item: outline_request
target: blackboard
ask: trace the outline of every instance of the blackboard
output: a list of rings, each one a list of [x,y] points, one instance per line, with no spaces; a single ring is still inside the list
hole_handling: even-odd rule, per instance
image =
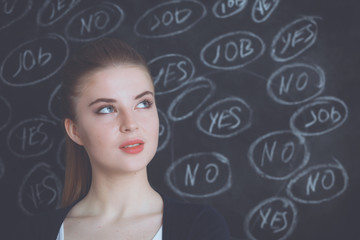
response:
[[[210,204],[226,218],[233,239],[360,239],[358,223],[360,196],[360,142],[359,113],[360,37],[358,1],[312,0],[241,0],[127,1],[33,0],[15,1],[5,0],[0,2],[0,62],[0,238],[4,240],[18,219],[58,207],[63,183],[64,167],[64,137],[59,116],[58,92],[61,81],[60,71],[67,58],[83,43],[103,37],[117,37],[131,44],[143,54],[149,63],[155,83],[161,128],[158,152],[148,168],[151,184],[158,190],[183,201]]]

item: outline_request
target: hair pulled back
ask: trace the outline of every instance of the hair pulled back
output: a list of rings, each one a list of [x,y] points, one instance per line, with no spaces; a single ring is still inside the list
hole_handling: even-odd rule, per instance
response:
[[[110,38],[105,38],[89,43],[80,48],[67,62],[63,69],[63,79],[61,89],[61,101],[63,117],[64,121],[67,118],[75,122],[77,118],[75,110],[75,98],[80,94],[80,84],[87,80],[82,78],[86,75],[92,73],[107,67],[127,64],[132,65],[136,65],[142,67],[150,74],[145,59],[139,53],[126,43],[118,39]],[[73,141],[66,135],[66,162],[65,179],[61,204],[63,208],[82,198],[87,194],[91,184],[91,167],[89,158],[84,147],[79,145]]]

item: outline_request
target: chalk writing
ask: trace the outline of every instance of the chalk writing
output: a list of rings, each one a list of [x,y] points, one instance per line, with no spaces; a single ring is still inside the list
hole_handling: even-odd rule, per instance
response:
[[[47,26],[51,25],[62,18],[63,17],[81,1],[79,0],[46,0],[42,7],[40,9],[37,14],[37,24],[40,26]]]
[[[66,26],[65,30],[65,34],[68,39],[74,41],[89,41],[93,40],[98,39],[113,32],[118,29],[124,18],[124,13],[122,9],[117,5],[110,2],[102,1],[102,2],[94,6],[88,8],[81,11],[70,19]]]
[[[187,155],[179,159],[175,162],[167,169],[165,177],[166,182],[174,192],[181,196],[197,198],[200,197],[208,197],[218,195],[224,192],[230,188],[232,183],[230,164],[228,159],[224,156],[218,153],[212,152],[208,152],[204,153],[196,153]]]
[[[180,93],[173,101],[169,106],[167,114],[170,120],[174,121],[178,121],[186,119],[190,117],[213,95],[215,91],[215,87],[214,83],[210,80],[202,77],[200,77],[195,80],[191,82],[185,83],[185,90]]]
[[[250,239],[258,240],[265,239],[287,239],[287,237],[291,235],[297,223],[297,210],[294,204],[288,199],[281,197],[273,197],[263,201],[250,211],[246,217],[244,225],[245,232]]]
[[[159,120],[160,123],[159,128],[159,142],[158,146],[157,151],[160,151],[164,149],[168,143],[169,142],[171,133],[170,126],[169,122],[165,114],[159,109],[158,108]]]
[[[305,136],[314,136],[323,134],[333,130],[339,127],[344,123],[348,116],[348,109],[345,103],[341,100],[337,98],[329,96],[326,96],[315,99],[314,101],[303,106],[299,109],[291,116],[290,121],[290,126],[293,131]]]
[[[137,35],[142,37],[149,38],[156,38],[173,36],[184,32],[190,29],[202,19],[206,14],[206,9],[204,5],[200,2],[193,0],[186,0],[182,1],[172,1],[163,3],[156,6],[150,9],[143,14],[138,20],[135,25],[134,30]]]
[[[55,130],[56,122],[49,120],[45,118],[35,118],[33,119],[29,119],[22,121],[13,127],[9,132],[7,139],[7,143],[10,151],[16,156],[25,158],[38,156],[44,154],[49,151],[52,147],[54,142],[54,134],[51,133]]]
[[[331,200],[339,196],[344,193],[347,188],[348,182],[348,176],[346,171],[341,164],[325,164],[313,166],[308,168],[304,170],[296,176],[288,183],[287,190],[287,194],[294,200],[301,203],[312,204],[316,204]]]
[[[25,42],[10,52],[1,64],[0,75],[1,79],[5,84],[16,87],[29,86],[43,81],[48,79],[61,69],[68,57],[69,53],[68,45],[65,39],[59,35],[55,34],[49,34],[47,36]]]
[[[282,62],[287,61],[293,59],[301,54],[309,48],[314,44],[317,38],[318,27],[316,22],[313,17],[303,17],[292,22],[284,27],[277,33],[272,42],[271,47],[271,56],[275,61]]]
[[[31,10],[32,6],[32,0],[2,0],[0,3],[0,30],[5,28],[22,19]]]
[[[199,130],[210,136],[215,137],[222,138],[226,138],[234,136],[242,132],[247,129],[251,126],[252,116],[252,110],[248,104],[243,100],[239,98],[235,97],[228,97],[228,98],[220,100],[214,103],[209,106],[198,116],[197,121],[197,126]]]
[[[65,138],[63,138],[60,142],[58,146],[57,153],[57,159],[56,159],[58,164],[62,170],[65,170],[65,164],[66,166],[65,157],[66,157],[65,152]]]
[[[248,2],[248,0],[219,0],[214,3],[212,10],[214,14],[217,18],[226,18],[234,15],[237,14],[243,10],[246,6]]]
[[[206,44],[202,49],[200,55],[202,61],[206,66],[217,69],[234,69],[242,67],[256,60],[261,56],[262,56],[265,50],[265,45],[262,39],[258,36],[253,33],[245,31],[238,31],[225,34],[217,37]]]
[[[255,140],[251,145],[248,152],[248,156],[251,165],[257,173],[266,178],[276,180],[284,180],[290,178],[296,171],[305,167],[308,162],[310,157],[305,140],[304,138],[291,132],[291,131],[284,130],[269,133]]]
[[[274,72],[270,77],[267,83],[267,91],[271,98],[275,101],[281,104],[289,105],[302,103],[307,101],[321,94],[325,87],[325,76],[324,72],[320,67],[307,64],[299,63],[296,63],[283,66]]]
[[[12,111],[11,107],[9,103],[4,97],[0,96],[0,131],[6,128],[10,121],[12,113]]]
[[[61,121],[62,117],[61,109],[60,96],[60,92],[61,84],[59,84],[54,90],[51,94],[48,104],[48,109],[51,116],[55,119],[59,121]]]
[[[258,23],[265,22],[271,15],[279,4],[280,0],[256,0],[253,5],[251,14],[253,21]]]
[[[192,78],[195,72],[195,68],[193,62],[188,57],[178,54],[165,54],[167,55],[160,56],[153,59],[149,62],[149,66],[153,77],[154,83],[156,90],[156,94],[159,95],[175,91]]]
[[[0,181],[2,179],[5,173],[5,166],[1,157],[0,158]]]
[[[60,195],[62,187],[61,181],[51,169],[49,165],[45,163],[39,163],[32,168],[25,176],[20,186],[19,190],[18,203],[20,207],[23,212],[29,215],[34,215],[41,212],[48,210],[54,209],[59,206],[60,200]]]

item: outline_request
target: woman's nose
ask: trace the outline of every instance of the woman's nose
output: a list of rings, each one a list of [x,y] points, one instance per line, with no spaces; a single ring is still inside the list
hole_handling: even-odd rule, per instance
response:
[[[133,131],[138,129],[138,126],[135,118],[133,113],[129,112],[125,113],[124,111],[121,117],[120,124],[120,130],[122,133],[126,133],[133,132]]]

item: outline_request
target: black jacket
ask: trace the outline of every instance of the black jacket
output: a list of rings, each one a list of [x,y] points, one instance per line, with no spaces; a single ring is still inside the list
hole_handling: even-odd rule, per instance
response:
[[[230,239],[228,228],[223,217],[211,207],[204,205],[183,203],[162,195],[164,203],[163,222],[163,230],[162,235],[164,240],[226,240]],[[21,227],[17,229],[13,239],[20,240],[56,240],[60,228],[67,214],[76,203],[75,203],[68,207],[55,210],[32,217],[29,221],[23,222]]]

